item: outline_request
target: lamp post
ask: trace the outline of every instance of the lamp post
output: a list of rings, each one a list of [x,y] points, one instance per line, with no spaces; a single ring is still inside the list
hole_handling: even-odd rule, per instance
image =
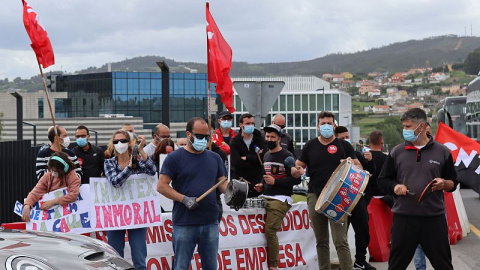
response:
[[[349,129],[350,123],[349,125],[349,120],[350,116],[348,115],[343,117],[343,118],[347,118],[347,123],[346,125]]]
[[[320,91],[322,91],[323,99],[323,109],[321,110],[325,111],[326,110],[325,107],[325,94],[324,90],[325,91],[324,87],[320,88],[315,90],[318,91],[322,90]]]

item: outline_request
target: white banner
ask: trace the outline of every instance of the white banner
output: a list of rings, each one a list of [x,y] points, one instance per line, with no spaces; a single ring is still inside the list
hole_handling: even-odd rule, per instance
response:
[[[161,216],[160,195],[156,190],[158,179],[157,175],[151,176],[144,174],[136,174],[130,176],[126,182],[121,187],[117,188],[110,183],[107,178],[90,178],[91,206],[90,211],[93,217],[91,221],[92,228],[97,231],[102,230],[112,230],[138,228],[161,225]]]
[[[90,199],[89,194],[90,190],[89,185],[81,185],[78,200],[63,207],[58,205],[57,205],[45,211],[40,209],[40,205],[44,202],[64,195],[68,192],[66,188],[59,189],[43,195],[42,199],[33,206],[31,210],[31,221],[26,223],[26,230],[43,231],[48,231],[80,234],[93,231],[90,225],[90,216],[89,212],[90,206]]]
[[[238,212],[224,207],[223,217],[219,227],[219,249],[217,257],[218,269],[226,270],[231,269],[245,270],[262,269],[268,269],[268,261],[266,240],[264,235],[265,221],[265,209],[242,209]],[[306,203],[298,203],[293,206],[284,218],[281,230],[277,233],[280,245],[279,256],[279,268],[294,269],[318,269],[318,264],[316,260],[315,238],[311,227]],[[172,269],[173,261],[171,213],[163,213],[162,217],[163,225],[148,228],[147,235],[147,270]],[[193,270],[201,268],[200,258],[196,249],[191,264]],[[130,250],[127,243],[124,256],[130,261]]]

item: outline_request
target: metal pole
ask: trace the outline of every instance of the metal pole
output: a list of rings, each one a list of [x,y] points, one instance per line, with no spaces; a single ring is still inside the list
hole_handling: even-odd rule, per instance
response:
[[[22,121],[23,124],[28,125],[33,127],[33,132],[34,146],[38,145],[37,144],[36,135],[36,125],[28,122]]]
[[[325,108],[325,91],[324,87],[314,90],[317,91],[322,90],[323,100],[323,106],[322,111],[323,111],[327,110]]]
[[[90,129],[89,131],[93,132],[94,134],[95,132],[95,146],[98,146],[98,132],[95,130]]]
[[[170,91],[169,76],[169,68],[165,61],[161,61],[163,62],[156,62],[157,66],[158,65],[162,72],[162,123],[167,126],[170,126],[170,118],[169,111],[170,113],[169,98]]]
[[[17,116],[17,139],[18,141],[23,140],[23,127],[22,123],[23,119],[23,101],[22,97],[18,92],[15,92],[10,94],[16,98]]]

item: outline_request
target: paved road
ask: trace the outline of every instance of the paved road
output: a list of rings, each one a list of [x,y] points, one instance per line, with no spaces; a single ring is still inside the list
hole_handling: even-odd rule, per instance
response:
[[[480,230],[475,233],[472,229],[469,234],[455,245],[451,245],[453,262],[454,268],[460,270],[480,269]],[[469,189],[465,189],[461,191],[463,200],[469,221],[475,228],[480,229],[480,202],[479,195],[475,192]],[[388,264],[385,262],[371,262],[371,264],[379,270],[384,270],[388,269]],[[407,269],[412,270],[416,270],[412,262]],[[427,269],[433,269],[429,263]]]

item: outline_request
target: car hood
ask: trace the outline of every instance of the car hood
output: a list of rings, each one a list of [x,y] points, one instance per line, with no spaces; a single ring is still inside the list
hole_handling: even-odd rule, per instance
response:
[[[0,257],[2,264],[9,258],[13,256],[23,256],[39,260],[55,269],[70,269],[74,270],[79,269],[134,269],[133,266],[124,260],[116,253],[114,249],[107,244],[98,240],[86,236],[60,233],[30,231],[18,230],[6,230],[0,227]]]

